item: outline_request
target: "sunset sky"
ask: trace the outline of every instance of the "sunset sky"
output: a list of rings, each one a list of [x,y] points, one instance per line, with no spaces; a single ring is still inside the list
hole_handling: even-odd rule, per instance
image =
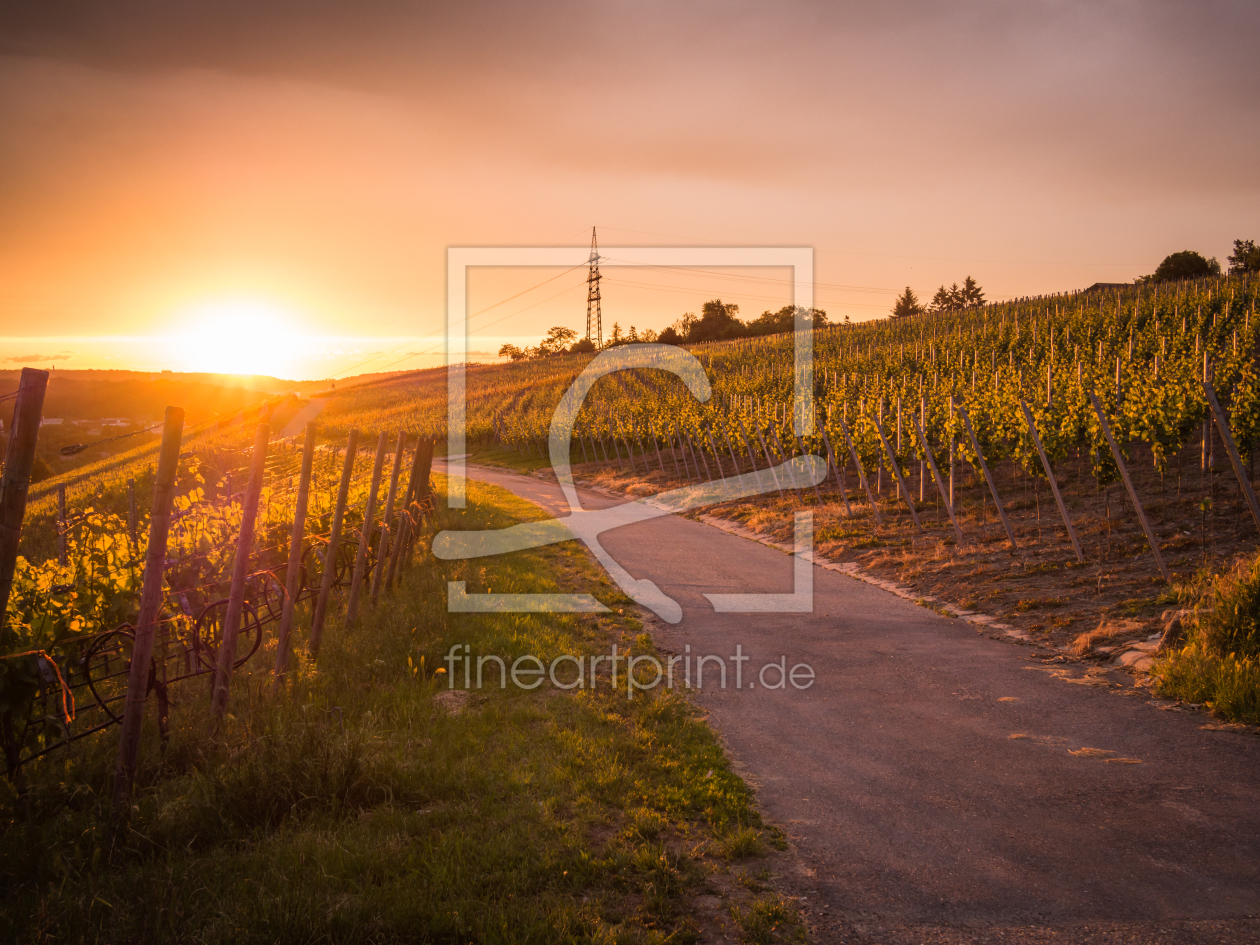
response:
[[[1082,288],[1096,281],[1131,281],[1174,251],[1192,248],[1224,260],[1235,238],[1260,239],[1260,67],[1260,6],[1253,2],[656,3],[446,4],[331,0],[78,2],[0,3],[0,366],[248,371],[302,379],[436,365],[443,355],[446,247],[464,245],[587,245],[594,224],[604,245],[806,245],[816,248],[817,303],[833,318],[882,318],[907,283],[921,296],[972,274],[993,299]],[[604,322],[659,329],[718,295],[750,317],[791,299],[784,271],[674,272],[618,270],[604,282]],[[586,308],[583,270],[482,270],[470,276],[474,358],[485,360],[504,342],[531,343],[555,323],[582,330]]]

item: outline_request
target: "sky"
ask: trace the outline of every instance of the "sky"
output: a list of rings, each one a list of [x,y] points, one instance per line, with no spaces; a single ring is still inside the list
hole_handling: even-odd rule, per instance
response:
[[[1260,8],[1255,2],[891,2],[434,4],[388,0],[179,0],[49,0],[0,6],[0,366],[250,371],[307,379],[435,365],[443,359],[448,246],[588,246],[593,225],[602,245],[805,245],[815,250],[817,304],[834,320],[885,317],[907,284],[921,297],[972,274],[994,300],[1132,280],[1183,248],[1225,259],[1235,238],[1260,239],[1260,69],[1254,67]],[[749,318],[792,301],[784,270],[619,271],[604,272],[603,325],[660,329],[718,296]],[[585,329],[585,272],[525,267],[470,272],[471,358],[489,360],[503,343],[532,344],[553,324]]]

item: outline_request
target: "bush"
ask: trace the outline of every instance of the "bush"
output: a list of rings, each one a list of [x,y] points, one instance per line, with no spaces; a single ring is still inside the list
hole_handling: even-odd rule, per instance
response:
[[[1162,261],[1152,276],[1146,277],[1144,281],[1161,282],[1217,276],[1221,274],[1220,263],[1214,258],[1208,259],[1195,251],[1187,250],[1171,254]]]
[[[1250,562],[1238,565],[1233,570],[1215,578],[1196,609],[1195,620],[1198,632],[1198,641],[1206,654],[1217,657],[1232,655],[1247,658],[1260,656],[1260,556]]]
[[[1175,697],[1187,702],[1204,704],[1212,711],[1232,721],[1260,725],[1260,664],[1257,660],[1232,656],[1221,657],[1206,653],[1198,644],[1191,644],[1155,666],[1154,674],[1161,694]]]
[[[1188,645],[1156,664],[1153,671],[1160,693],[1194,703],[1204,703],[1213,711],[1233,721],[1260,723],[1260,555],[1214,578],[1202,594],[1191,621]]]

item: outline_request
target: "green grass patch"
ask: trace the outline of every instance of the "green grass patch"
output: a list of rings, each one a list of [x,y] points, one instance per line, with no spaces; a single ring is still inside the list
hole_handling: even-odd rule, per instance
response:
[[[1160,694],[1195,703],[1203,703],[1228,720],[1260,724],[1260,555],[1219,576],[1201,575],[1193,582],[1179,588],[1178,596],[1188,603],[1197,598],[1192,617],[1186,621],[1186,646],[1157,662],[1153,670]]]
[[[25,796],[0,781],[0,938],[13,941],[179,942],[687,942],[698,937],[687,903],[714,869],[778,844],[778,833],[762,825],[750,788],[733,773],[716,739],[685,698],[660,690],[627,697],[606,687],[565,692],[553,688],[452,690],[441,659],[457,642],[499,656],[607,653],[611,642],[640,653],[652,647],[623,597],[576,545],[569,543],[493,559],[419,564],[399,591],[351,628],[328,625],[318,667],[300,660],[288,692],[277,698],[268,673],[237,677],[228,722],[212,737],[205,685],[175,687],[171,739],[162,752],[155,731],[146,731],[139,784],[129,822],[114,826],[108,816],[117,728],[28,766]],[[445,613],[447,580],[466,580],[469,592],[592,592],[614,610],[609,616]],[[439,527],[488,528],[542,516],[535,507],[471,481],[467,511],[438,513]],[[758,941],[792,925],[755,902],[743,924]]]

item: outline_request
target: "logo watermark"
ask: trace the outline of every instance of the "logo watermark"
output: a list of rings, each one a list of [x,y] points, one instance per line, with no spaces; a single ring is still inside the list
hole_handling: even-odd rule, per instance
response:
[[[738,644],[730,656],[692,654],[690,644],[680,653],[661,658],[648,654],[620,653],[615,643],[607,654],[582,655],[562,654],[546,661],[532,654],[521,655],[510,661],[494,654],[474,654],[470,645],[454,643],[444,658],[449,689],[509,688],[534,690],[548,683],[558,690],[591,689],[624,690],[627,700],[632,700],[637,692],[680,688],[688,690],[721,689],[806,690],[814,684],[815,672],[808,663],[789,664],[785,655],[757,666],[744,667],[751,659]]]
[[[631,598],[671,624],[682,620],[682,607],[650,580],[633,578],[600,544],[599,535],[611,529],[695,508],[788,488],[813,487],[825,479],[828,464],[821,457],[805,454],[769,468],[689,486],[604,509],[584,510],[574,484],[570,463],[573,428],[586,396],[599,378],[633,368],[654,368],[676,375],[700,404],[710,400],[712,389],[700,361],[686,349],[670,345],[637,344],[601,351],[574,381],[553,412],[548,441],[551,465],[571,511],[567,517],[485,531],[439,533],[432,544],[435,556],[448,560],[492,556],[578,538],[586,545],[617,584]],[[812,279],[814,254],[810,248],[759,247],[719,248],[633,247],[606,249],[599,259],[604,266],[773,266],[793,269],[794,301],[793,429],[798,438],[813,433]],[[470,266],[579,266],[588,260],[586,251],[572,248],[453,248],[448,251],[448,483],[448,507],[465,506],[465,359],[468,339],[466,282]],[[704,595],[719,613],[796,613],[812,611],[812,512],[796,512],[794,524],[794,584],[792,593]],[[590,594],[468,594],[464,582],[448,582],[449,612],[607,612],[607,608]]]

